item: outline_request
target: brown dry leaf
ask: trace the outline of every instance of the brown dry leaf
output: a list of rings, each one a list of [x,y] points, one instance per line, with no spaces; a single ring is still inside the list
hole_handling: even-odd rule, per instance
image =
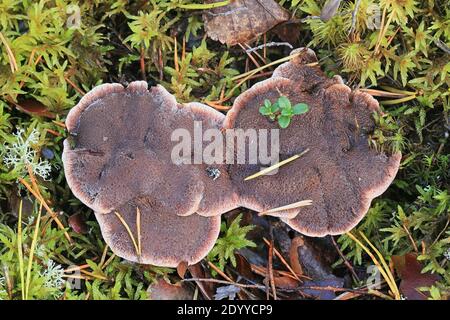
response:
[[[181,261],[177,267],[177,272],[181,279],[184,279],[185,274],[188,268],[188,263],[186,261]]]
[[[214,283],[210,282],[200,281],[195,281],[200,291],[203,295],[205,299],[210,300],[211,300],[214,295],[215,291],[215,287]],[[188,270],[193,278],[203,279],[206,278],[210,278],[210,275],[206,273],[207,271],[202,265],[200,261],[199,263],[198,263],[194,265],[189,265]]]
[[[73,230],[73,231],[79,234],[86,234],[88,231],[88,227],[84,218],[82,214],[81,213],[77,213],[72,215],[68,218],[69,227],[70,226]]]
[[[205,11],[203,18],[207,35],[214,40],[218,40],[222,43],[233,45],[247,42],[264,33],[280,23],[287,21],[290,17],[289,13],[281,7],[278,3],[273,0],[232,0],[230,4]],[[205,3],[212,3],[222,1],[220,0],[210,0]]]
[[[294,278],[290,272],[288,272],[280,270],[273,270],[274,280],[275,285],[277,288],[284,289],[294,289],[298,287],[299,287],[300,283],[297,279]],[[259,276],[266,277],[267,275],[267,267],[263,266],[251,265],[252,271],[256,274],[261,275]]]
[[[287,289],[292,290],[298,287],[300,283],[299,282],[299,281],[290,277],[285,276],[281,276],[279,277],[274,277],[274,282],[276,287],[282,289]]]
[[[298,236],[292,240],[291,244],[289,257],[290,259],[290,264],[295,273],[299,275],[303,275],[303,269],[300,263],[299,255],[298,251],[298,247],[303,245],[304,243],[303,238]]]
[[[427,300],[428,296],[426,292],[419,291],[418,288],[423,287],[429,287],[441,279],[439,275],[428,273],[422,273],[423,266],[421,264],[417,259],[416,255],[412,253],[400,256],[393,256],[392,259],[397,273],[401,279],[400,290],[405,297],[410,300]]]
[[[55,114],[54,114],[47,109],[47,107],[40,102],[36,100],[32,99],[27,99],[22,101],[17,104],[17,108],[26,113],[31,114],[29,115],[40,116],[45,117],[53,119],[55,118]]]
[[[283,42],[287,42],[293,46],[294,47],[298,47],[300,43],[301,27],[300,23],[297,21],[287,21],[278,25],[273,29],[273,33],[277,35]]]
[[[253,280],[255,279],[254,275],[252,271],[251,265],[246,258],[242,255],[238,253],[235,254],[235,255],[237,263],[236,266],[236,270],[240,276],[246,279]]]
[[[150,285],[147,291],[149,294],[151,300],[192,300],[194,294],[192,289],[184,283],[171,284],[167,282],[163,279],[161,279],[155,283]]]

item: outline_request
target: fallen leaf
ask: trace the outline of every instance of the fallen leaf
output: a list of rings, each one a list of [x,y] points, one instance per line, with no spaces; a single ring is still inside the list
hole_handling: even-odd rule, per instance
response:
[[[251,268],[250,264],[244,256],[238,253],[235,254],[236,260],[236,270],[238,273],[238,275],[242,277],[250,280],[254,280],[255,278]]]
[[[215,292],[215,287],[214,283],[210,282],[200,281],[195,281],[198,287],[205,298],[205,299],[212,300],[212,298]],[[209,274],[207,274],[200,261],[198,264],[192,265],[188,267],[188,270],[193,278],[198,278],[202,279],[207,278],[211,278]]]
[[[334,278],[331,267],[330,266],[334,260],[334,250],[331,254],[331,251],[323,241],[301,236],[297,236],[292,240],[289,257],[290,259],[290,264],[293,270],[298,274],[304,274],[316,280]]]
[[[188,268],[188,266],[187,262],[184,261],[180,263],[177,267],[177,272],[180,278],[183,279],[184,279],[185,274]]]
[[[303,245],[304,243],[303,238],[297,236],[292,240],[291,245],[289,257],[290,257],[290,264],[292,268],[296,274],[303,275],[303,269],[300,263],[298,249],[298,247]]]
[[[27,99],[22,101],[17,104],[16,105],[18,109],[26,113],[36,116],[40,116],[49,118],[54,119],[56,115],[49,111],[47,107],[40,102],[36,100],[32,99]]]
[[[161,279],[148,287],[147,291],[151,300],[192,300],[194,292],[189,286],[184,283],[178,282],[180,283],[171,284],[164,280],[165,279]]]
[[[293,46],[294,47],[298,47],[300,43],[300,38],[301,32],[300,23],[297,21],[287,21],[285,22],[280,24],[273,28],[273,33],[275,33],[283,42],[287,42]]]
[[[327,21],[334,17],[336,14],[339,8],[341,1],[342,0],[327,0],[322,9],[320,17],[322,21]]]
[[[302,287],[298,288],[304,293],[317,299],[324,300],[331,300],[336,298],[336,294],[338,289],[343,289],[344,280],[340,278],[334,277],[334,278],[315,281],[305,281]]]
[[[224,299],[233,300],[236,298],[236,294],[240,292],[240,288],[234,285],[230,285],[226,286],[218,287],[214,296],[215,301],[216,300],[220,300]]]
[[[298,287],[300,283],[299,281],[290,277],[286,276],[276,276],[278,277],[274,277],[274,282],[276,287],[282,289],[294,289]]]
[[[77,233],[80,234],[84,234],[88,232],[88,228],[84,218],[82,214],[78,213],[71,215],[68,219],[69,226]]]
[[[430,287],[437,281],[441,280],[440,275],[429,273],[422,273],[423,266],[417,259],[416,255],[412,253],[400,256],[393,256],[392,260],[397,273],[401,279],[400,290],[407,299],[414,300],[425,300],[430,296],[425,292],[418,291],[418,288],[423,287]]]
[[[18,196],[17,186],[14,186],[8,198],[9,198],[9,202],[11,209],[11,214],[16,217],[20,216],[19,215],[20,202],[22,201],[22,217],[24,218],[28,218],[33,212],[33,201],[35,200],[34,196],[30,196],[30,198]]]
[[[207,35],[212,39],[231,45],[247,42],[268,31],[278,24],[288,20],[290,17],[289,13],[273,0],[233,0],[230,4],[204,11],[203,18]],[[205,3],[212,3],[222,1],[220,0],[210,0]]]

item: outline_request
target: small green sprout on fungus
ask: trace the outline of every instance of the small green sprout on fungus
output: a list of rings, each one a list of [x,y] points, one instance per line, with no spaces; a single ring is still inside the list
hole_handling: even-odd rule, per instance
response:
[[[289,125],[293,116],[302,114],[306,113],[309,109],[308,105],[304,103],[299,103],[293,106],[288,98],[284,96],[280,96],[273,105],[268,99],[265,99],[264,104],[258,111],[263,115],[269,117],[272,121],[276,120],[281,128],[287,128]]]

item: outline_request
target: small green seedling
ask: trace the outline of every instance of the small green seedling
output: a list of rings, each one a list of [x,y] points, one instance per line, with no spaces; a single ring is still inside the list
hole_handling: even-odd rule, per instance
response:
[[[288,127],[290,123],[293,116],[302,114],[306,113],[309,109],[308,105],[304,103],[300,103],[293,106],[288,98],[284,96],[280,96],[277,101],[273,104],[266,98],[264,102],[264,106],[260,107],[259,112],[263,115],[269,117],[272,121],[277,120],[280,127],[284,129]]]

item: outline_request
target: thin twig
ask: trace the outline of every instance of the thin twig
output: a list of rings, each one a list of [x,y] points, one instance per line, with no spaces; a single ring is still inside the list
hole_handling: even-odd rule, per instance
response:
[[[261,285],[250,285],[242,284],[234,282],[223,280],[207,278],[191,278],[187,279],[183,279],[180,281],[185,282],[193,282],[197,281],[204,282],[209,282],[223,284],[232,285],[243,288],[250,288],[265,289],[265,286]]]
[[[291,49],[293,49],[293,47],[290,43],[286,42],[268,42],[270,43],[266,43],[246,50],[247,53],[251,53],[258,50],[268,48],[266,47],[281,46],[286,46],[290,48]]]
[[[241,47],[241,48],[247,55],[257,68],[261,67],[260,66],[260,65],[256,60],[251,53],[252,52],[248,52],[248,50],[246,50],[244,46],[240,43],[237,44]]]
[[[278,250],[274,247],[274,252],[275,254],[286,267],[289,270],[296,280],[301,281],[300,277],[298,276],[292,268],[287,262]],[[270,243],[267,239],[263,237],[263,240],[269,247]]]
[[[208,260],[208,265],[214,270],[221,276],[226,280],[231,282],[234,284],[236,283],[233,279],[226,274],[211,262],[209,261]],[[238,295],[241,300],[242,298],[242,296],[240,292],[238,292],[237,295]],[[249,292],[244,289],[246,294],[249,294]]]
[[[405,231],[406,232],[411,243],[415,252],[418,253],[418,248],[414,241],[414,239],[413,239],[411,234],[406,225],[403,222],[402,226]]]
[[[83,96],[86,94],[83,90],[78,87],[75,83],[71,81],[68,77],[64,76],[64,78],[66,81],[68,83],[79,93]]]
[[[332,242],[335,248],[339,255],[342,259],[344,263],[344,264],[352,274],[355,279],[359,282],[360,280],[353,267],[345,256],[340,249],[333,236],[330,236]]]
[[[271,239],[269,244],[268,257],[268,264],[267,266],[269,279],[272,292],[275,301],[276,299],[277,301],[277,296],[274,278],[273,269],[273,254],[274,256],[273,249],[274,248],[273,233],[272,227],[270,224],[270,231]]]

